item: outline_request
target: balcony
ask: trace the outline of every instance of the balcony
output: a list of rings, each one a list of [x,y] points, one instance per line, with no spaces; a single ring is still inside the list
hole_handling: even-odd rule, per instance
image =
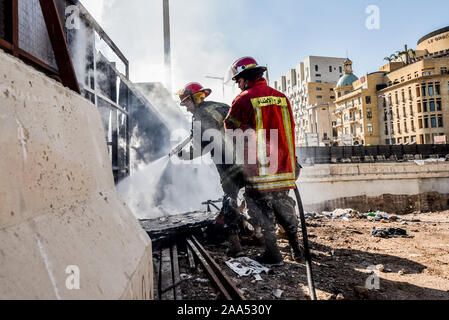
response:
[[[341,120],[337,120],[336,124],[332,126],[335,128],[343,126],[343,124]]]

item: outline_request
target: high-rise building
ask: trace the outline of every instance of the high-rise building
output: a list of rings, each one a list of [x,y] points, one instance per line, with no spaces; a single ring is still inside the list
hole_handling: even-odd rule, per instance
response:
[[[319,145],[323,146],[327,145],[331,145],[337,134],[332,125],[336,120],[333,112],[335,108],[333,101],[335,100],[334,87],[343,74],[343,66],[344,58],[321,57],[317,56],[309,56],[303,62],[299,63],[295,69],[291,69],[288,73],[279,80],[275,82],[275,88],[285,93],[291,102],[296,124],[296,142],[297,146]]]

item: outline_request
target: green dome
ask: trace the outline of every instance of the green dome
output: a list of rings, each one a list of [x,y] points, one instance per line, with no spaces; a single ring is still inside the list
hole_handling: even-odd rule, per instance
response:
[[[346,74],[342,77],[341,77],[337,84],[337,88],[340,87],[348,86],[353,84],[353,83],[359,79],[358,77],[353,74]]]

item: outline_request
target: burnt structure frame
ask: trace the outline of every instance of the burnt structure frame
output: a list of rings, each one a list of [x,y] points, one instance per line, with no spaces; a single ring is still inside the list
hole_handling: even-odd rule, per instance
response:
[[[88,28],[92,29],[107,45],[122,62],[125,67],[125,77],[118,71],[113,64],[104,58],[103,61],[112,72],[115,80],[120,79],[120,98],[111,94],[112,98],[102,94],[98,87],[97,80],[97,62],[95,54],[95,43],[93,49],[94,54],[93,69],[95,73],[93,77],[93,88],[89,88],[83,81],[79,82],[76,75],[69,50],[68,35],[69,31],[64,26],[61,20],[61,12],[58,12],[57,0],[39,0],[42,13],[56,61],[57,69],[49,65],[37,57],[20,48],[19,41],[19,0],[5,0],[6,11],[5,18],[5,37],[0,39],[0,48],[31,65],[48,76],[60,82],[65,86],[89,99],[98,107],[101,100],[107,106],[112,115],[116,116],[115,121],[103,122],[107,133],[112,132],[111,139],[106,138],[111,159],[115,182],[117,183],[123,178],[130,175],[130,117],[131,101],[130,92],[135,90],[129,80],[129,62],[124,55],[84,7],[78,0],[65,0],[65,5],[75,5],[79,8],[80,17]],[[126,146],[124,165],[119,164],[119,138],[123,134]],[[125,133],[120,132],[119,114],[124,114],[126,118]]]
[[[55,0],[39,0],[45,22],[57,63],[58,71],[40,59],[32,55],[20,48],[19,41],[19,25],[18,0],[5,0],[6,7],[10,10],[10,15],[6,15],[6,29],[8,34],[5,39],[0,39],[0,47],[8,52],[30,64],[61,82],[65,86],[80,94],[80,90],[70,55],[67,42],[62,25],[62,23],[59,17],[56,5]]]

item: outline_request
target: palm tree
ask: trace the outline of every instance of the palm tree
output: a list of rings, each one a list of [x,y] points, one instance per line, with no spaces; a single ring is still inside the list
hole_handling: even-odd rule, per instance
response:
[[[405,62],[403,59],[404,55],[408,54],[407,53],[406,51],[397,51],[396,54],[396,55],[398,59],[399,57],[404,64]]]

